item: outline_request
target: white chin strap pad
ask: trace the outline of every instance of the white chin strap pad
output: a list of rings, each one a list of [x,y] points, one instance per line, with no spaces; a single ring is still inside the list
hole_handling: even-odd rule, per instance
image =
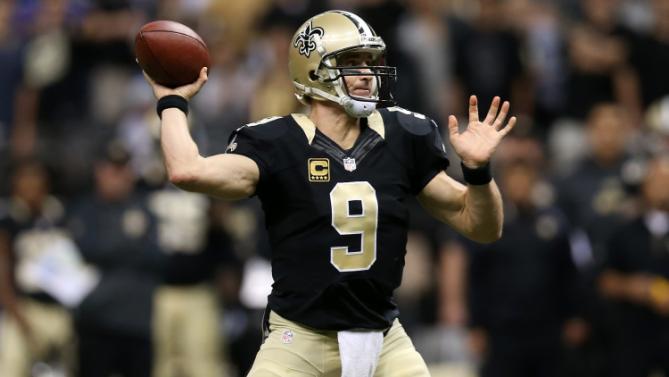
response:
[[[371,102],[361,101],[355,100],[349,97],[350,98],[344,98],[341,104],[347,114],[355,118],[364,118],[370,116],[376,108],[376,102]]]

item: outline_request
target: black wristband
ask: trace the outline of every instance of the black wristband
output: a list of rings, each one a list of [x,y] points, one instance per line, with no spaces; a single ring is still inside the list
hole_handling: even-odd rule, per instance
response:
[[[156,110],[159,117],[162,118],[162,113],[164,109],[171,108],[177,108],[182,111],[187,116],[189,111],[188,106],[188,101],[184,97],[177,95],[168,95],[160,98],[157,102]]]
[[[491,168],[489,163],[482,167],[474,169],[469,168],[462,163],[461,164],[464,181],[469,185],[484,185],[489,183],[492,179]]]

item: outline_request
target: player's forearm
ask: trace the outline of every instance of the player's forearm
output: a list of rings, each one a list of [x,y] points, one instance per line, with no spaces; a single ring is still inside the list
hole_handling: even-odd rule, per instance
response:
[[[464,197],[464,205],[460,217],[463,224],[465,224],[465,235],[469,238],[477,242],[488,243],[498,240],[502,235],[503,221],[503,212],[501,195],[495,181],[489,183],[484,185],[468,185]]]
[[[440,173],[431,180],[418,197],[422,205],[437,219],[448,224],[461,234],[477,242],[486,243],[496,241],[501,237],[503,218],[501,195],[497,186],[494,181],[479,185],[464,185],[456,181],[444,173]]]
[[[161,129],[161,147],[163,152],[166,170],[170,181],[178,186],[193,181],[197,176],[197,172],[201,157],[197,146],[190,134],[186,116],[183,112],[176,108],[168,108],[162,112]]]

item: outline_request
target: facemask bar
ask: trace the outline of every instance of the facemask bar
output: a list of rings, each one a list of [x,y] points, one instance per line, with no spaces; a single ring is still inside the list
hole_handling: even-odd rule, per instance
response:
[[[346,68],[338,67],[339,72],[337,76],[341,81],[341,85],[346,95],[356,100],[366,102],[375,102],[384,106],[391,106],[396,104],[392,94],[396,81],[396,68],[384,66],[347,66]],[[356,96],[350,93],[345,81],[345,76],[371,76],[373,79],[373,91],[371,97],[362,97]],[[325,81],[334,81],[332,78]]]
[[[384,56],[378,52],[383,50],[383,46],[379,45],[364,45],[362,46],[355,46],[329,53],[323,56],[320,70],[324,69],[328,70],[327,78],[322,79],[323,82],[334,82],[338,80],[340,81],[334,85],[339,85],[345,94],[352,99],[363,102],[373,102],[383,106],[391,106],[396,104],[392,94],[396,81],[396,68],[382,64],[354,66],[329,65],[329,60],[333,58],[337,61],[339,56],[352,51],[358,50],[362,53],[367,52],[378,55],[374,62],[384,62]],[[350,94],[345,81],[345,76],[369,76],[373,78],[375,89],[370,97],[361,97]]]

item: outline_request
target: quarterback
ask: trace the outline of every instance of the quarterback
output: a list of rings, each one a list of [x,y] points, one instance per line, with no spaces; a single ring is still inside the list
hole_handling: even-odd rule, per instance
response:
[[[171,90],[156,84],[147,76],[158,100],[157,108],[162,123],[161,144],[170,181],[181,188],[233,200],[257,195],[263,206],[272,249],[273,287],[266,312],[265,339],[248,376],[338,376],[355,377],[388,376],[429,376],[427,368],[400,324],[393,293],[401,281],[406,249],[408,212],[404,202],[414,195],[430,214],[477,242],[493,242],[501,236],[503,216],[500,192],[490,174],[489,161],[502,137],[512,129],[517,119],[506,119],[510,104],[495,97],[484,120],[479,120],[477,98],[472,96],[469,102],[469,124],[461,133],[454,115],[447,120],[451,144],[461,159],[466,185],[460,184],[445,173],[449,163],[437,124],[426,116],[393,106],[391,89],[396,77],[395,68],[385,65],[385,43],[364,20],[348,11],[327,11],[306,21],[291,39],[289,67],[297,98],[310,107],[308,113],[268,118],[236,129],[225,153],[203,158],[189,133],[187,121],[188,100],[196,94],[208,78],[204,67],[197,82]]]

